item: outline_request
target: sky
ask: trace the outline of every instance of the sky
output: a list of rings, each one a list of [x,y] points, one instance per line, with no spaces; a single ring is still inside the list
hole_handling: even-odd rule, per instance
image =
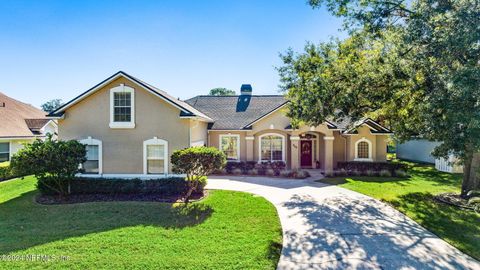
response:
[[[216,87],[224,87],[238,91],[242,83],[252,83],[254,94],[279,94],[279,77],[275,68],[281,65],[279,54],[290,48],[300,52],[308,40],[315,43],[328,40],[332,37],[343,37],[340,19],[333,17],[324,9],[313,9],[303,0],[221,0],[217,1],[209,0],[105,1],[47,1],[0,0],[0,92],[19,100],[38,107],[46,101],[57,98],[66,102],[118,71],[122,70],[163,90],[176,97],[185,99],[202,94],[208,94],[209,90]]]

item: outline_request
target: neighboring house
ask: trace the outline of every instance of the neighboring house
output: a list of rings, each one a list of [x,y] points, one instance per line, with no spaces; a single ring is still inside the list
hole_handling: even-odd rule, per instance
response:
[[[252,95],[251,85],[242,85],[240,96],[198,96],[188,100],[182,101],[138,79],[120,71],[68,102],[49,115],[50,119],[57,119],[59,127],[58,134],[60,139],[75,139],[87,145],[87,162],[83,165],[86,173],[114,177],[144,177],[150,174],[155,176],[172,173],[169,158],[173,151],[192,146],[208,145],[222,149],[230,161],[284,161],[289,168],[318,168],[328,171],[334,170],[338,161],[386,161],[386,144],[391,131],[371,119],[355,123],[352,128],[346,129],[346,123],[327,122],[316,127],[304,126],[297,129],[292,128],[289,118],[284,113],[288,101],[281,95]]]
[[[23,147],[23,144],[31,142],[36,139],[44,139],[47,133],[55,135],[57,126],[55,122],[47,118],[45,112],[32,106],[9,97],[2,93],[0,93],[0,162],[9,161],[14,153]]]
[[[463,172],[463,167],[458,164],[458,160],[452,155],[446,160],[442,158],[436,158],[431,155],[432,152],[436,146],[440,145],[440,142],[435,142],[423,139],[413,139],[402,143],[398,143],[396,147],[396,152],[397,158],[404,160],[426,163],[435,164],[435,168],[440,171],[454,173],[459,173]]]
[[[435,147],[439,145],[439,142],[434,142],[423,139],[413,139],[402,143],[398,143],[396,146],[396,154],[397,158],[404,160],[433,164],[435,163],[435,159],[431,154]]]

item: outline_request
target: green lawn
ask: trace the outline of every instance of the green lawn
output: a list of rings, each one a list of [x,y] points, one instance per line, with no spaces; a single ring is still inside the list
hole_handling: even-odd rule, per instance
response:
[[[264,199],[246,193],[223,191],[212,191],[206,199],[188,206],[149,202],[110,202],[44,206],[35,203],[34,198],[37,193],[33,176],[22,180],[13,180],[0,183],[0,256],[4,254],[31,254],[57,256],[68,256],[68,260],[58,260],[47,262],[10,262],[0,261],[0,269],[25,268],[110,269],[274,269],[279,259],[282,238],[279,220],[274,206]]]
[[[445,192],[460,192],[461,179],[462,175],[437,172],[432,166],[409,163],[410,167],[408,172],[411,177],[407,178],[363,177],[359,176],[351,177],[345,177],[325,178],[320,181],[331,184],[339,185],[345,188],[359,192],[384,201],[390,204],[429,230],[466,253],[480,260],[480,215],[470,211],[461,210],[457,208],[438,203],[432,199],[432,195]]]

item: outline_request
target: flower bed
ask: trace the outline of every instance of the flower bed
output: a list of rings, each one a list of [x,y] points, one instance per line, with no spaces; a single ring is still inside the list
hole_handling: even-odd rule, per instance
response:
[[[220,175],[240,175],[263,176],[303,179],[310,176],[307,171],[299,170],[290,170],[286,169],[286,163],[281,161],[271,162],[263,162],[259,163],[255,161],[246,161],[235,162],[229,161],[226,165],[224,169],[219,171],[216,171],[215,174]]]
[[[337,162],[337,169],[333,172],[333,176],[368,176],[391,177],[408,177],[407,172],[407,165],[402,163],[380,162],[354,162]]]

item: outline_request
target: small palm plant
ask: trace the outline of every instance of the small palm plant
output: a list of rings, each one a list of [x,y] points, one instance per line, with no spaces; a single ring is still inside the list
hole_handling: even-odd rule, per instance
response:
[[[474,210],[478,213],[480,213],[480,190],[472,190],[467,193],[468,200],[468,204],[472,206]]]

